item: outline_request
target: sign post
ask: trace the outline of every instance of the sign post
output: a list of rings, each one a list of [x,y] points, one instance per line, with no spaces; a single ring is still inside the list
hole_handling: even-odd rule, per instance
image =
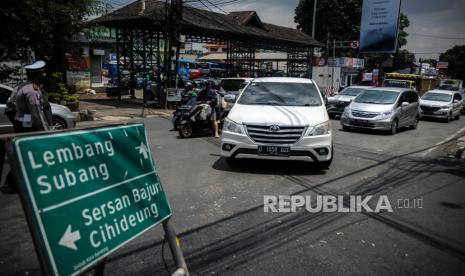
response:
[[[165,229],[171,229],[167,236],[170,242],[174,241],[177,247],[171,249],[177,265],[181,265],[187,275],[187,268],[174,233],[168,222],[172,212],[155,168],[143,124],[129,125],[23,137],[13,139],[9,150],[9,158],[16,161],[14,165],[20,185],[20,191],[24,207],[43,268],[45,274],[64,275],[75,275],[90,269],[111,253],[156,225],[163,223]]]

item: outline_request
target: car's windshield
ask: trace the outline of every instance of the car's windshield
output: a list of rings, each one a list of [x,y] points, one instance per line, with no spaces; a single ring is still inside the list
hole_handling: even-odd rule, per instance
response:
[[[395,103],[400,93],[400,92],[393,91],[379,90],[366,90],[358,96],[356,97],[354,101],[358,103],[380,104],[391,104]]]
[[[446,102],[450,102],[452,99],[452,95],[440,93],[436,93],[430,92],[428,93],[426,93],[422,98],[422,100],[435,101]]]
[[[242,94],[238,102],[239,104],[250,105],[268,105],[291,106],[321,106],[322,102],[317,89],[313,83],[292,83],[270,82],[252,82]]]
[[[222,80],[221,83],[221,87],[226,91],[237,91],[241,90],[243,83],[244,85],[245,80],[241,79],[229,79],[227,80]]]
[[[401,80],[390,80],[388,79],[384,81],[384,87],[393,87],[406,88],[410,88],[410,82]]]
[[[356,96],[358,95],[365,90],[367,89],[365,88],[358,88],[352,87],[348,87],[344,89],[338,94],[343,95],[352,96]]]

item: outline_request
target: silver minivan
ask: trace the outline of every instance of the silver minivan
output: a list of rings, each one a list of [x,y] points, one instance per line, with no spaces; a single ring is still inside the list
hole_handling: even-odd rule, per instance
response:
[[[356,97],[345,110],[341,118],[341,124],[344,130],[349,130],[353,128],[359,128],[379,130],[386,130],[393,134],[397,132],[398,128],[405,127],[409,127],[416,130],[419,120],[419,97],[417,92],[408,88],[380,87],[366,90]]]

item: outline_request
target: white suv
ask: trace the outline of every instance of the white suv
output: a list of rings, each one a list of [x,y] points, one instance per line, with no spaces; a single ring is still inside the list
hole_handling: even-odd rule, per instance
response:
[[[250,82],[236,100],[234,95],[225,95],[225,100],[235,103],[224,123],[221,139],[221,154],[229,160],[243,158],[285,160],[297,160],[315,162],[323,169],[327,169],[331,165],[333,154],[331,125],[322,96],[316,84],[311,79],[293,78],[257,78]]]

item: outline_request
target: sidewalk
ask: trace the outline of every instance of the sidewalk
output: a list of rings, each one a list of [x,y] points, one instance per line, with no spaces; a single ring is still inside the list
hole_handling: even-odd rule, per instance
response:
[[[94,121],[106,121],[111,122],[126,121],[130,119],[150,117],[153,116],[171,116],[173,111],[168,109],[159,109],[147,107],[144,108],[142,98],[134,99],[124,98],[120,100],[107,98],[104,93],[99,93],[95,95],[79,95],[80,102],[79,111],[85,113],[89,111],[94,111]],[[136,97],[140,95],[136,95]]]
[[[447,152],[449,157],[454,158],[461,159],[465,161],[465,135],[460,137],[455,141],[455,142],[447,148]]]

